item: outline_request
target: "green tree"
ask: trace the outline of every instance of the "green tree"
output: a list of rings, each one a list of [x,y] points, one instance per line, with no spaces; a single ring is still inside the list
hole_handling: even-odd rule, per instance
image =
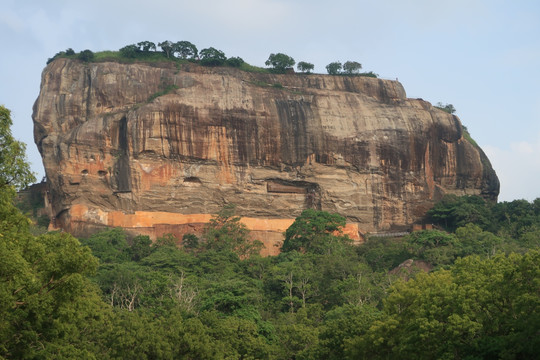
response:
[[[455,236],[452,234],[437,230],[426,230],[410,233],[406,239],[406,245],[410,253],[415,257],[426,261],[435,266],[442,265],[447,265],[453,263],[457,251],[455,246],[456,240]]]
[[[476,254],[488,257],[494,255],[503,248],[503,239],[490,232],[484,231],[477,225],[469,223],[464,226],[457,229],[455,233],[457,242],[455,242],[456,252],[457,256],[463,257]]]
[[[412,280],[396,283],[384,303],[382,319],[374,322],[367,333],[350,341],[347,353],[350,358],[449,359],[471,358],[478,359],[518,359],[535,358],[540,347],[538,328],[540,321],[540,298],[537,294],[540,289],[540,251],[536,250],[523,255],[514,254],[508,255],[499,254],[489,259],[473,256],[458,260],[450,270],[442,270],[427,274],[422,273]]]
[[[35,177],[31,170],[26,158],[25,152],[26,148],[25,144],[14,139],[11,132],[12,121],[11,116],[11,112],[5,107],[0,104],[0,192],[6,187],[12,187],[18,190],[25,188],[31,183],[35,181]]]
[[[183,59],[194,59],[196,58],[198,54],[198,50],[196,46],[190,42],[188,41],[180,41],[173,44],[173,51],[174,53],[178,53],[178,56]]]
[[[61,51],[57,53],[51,58],[50,57],[47,61],[47,64],[51,63],[54,60],[61,57],[65,57],[75,55],[75,53],[73,49],[71,48],[69,48],[65,51]]]
[[[455,195],[445,195],[434,207],[427,212],[428,218],[435,224],[442,226],[449,232],[453,232],[459,227],[465,226],[468,223],[474,223],[486,231],[491,228],[492,218],[491,209],[484,199],[478,196],[463,196],[459,197]]]
[[[133,45],[128,45],[123,47],[119,50],[122,56],[130,58],[134,58],[137,57],[139,52],[140,52],[139,47],[138,45],[132,44]]]
[[[259,253],[262,248],[262,242],[249,239],[249,231],[245,225],[240,222],[241,218],[235,215],[236,207],[234,204],[227,204],[218,214],[214,215],[206,227],[202,236],[203,240],[202,246],[207,250],[226,251],[232,251],[242,258],[250,257]]]
[[[314,65],[310,63],[302,61],[300,61],[297,65],[297,69],[303,73],[305,73],[309,74],[314,69]]]
[[[323,254],[330,253],[350,243],[350,239],[345,235],[342,234],[342,229],[346,222],[345,218],[338,214],[332,214],[324,211],[320,211],[312,209],[305,209],[302,213],[286,231],[284,240],[281,251],[286,252],[295,251],[316,253]]]
[[[97,266],[97,261],[86,247],[82,247],[76,239],[65,233],[51,233],[36,237],[30,235],[22,214],[11,213],[7,222],[2,221],[0,232],[0,336],[0,357],[15,358],[91,358],[95,347],[99,347],[100,331],[106,325],[103,321],[108,315],[95,286],[90,283],[87,276],[93,273]],[[0,206],[2,214],[10,205],[4,202]]]
[[[342,65],[341,62],[337,61],[339,62],[333,62],[327,65],[326,67],[328,74],[332,75],[336,75],[340,74],[342,69]]]
[[[94,57],[94,53],[90,50],[87,49],[80,52],[78,56],[79,59],[85,62],[87,62],[91,61]]]
[[[198,249],[200,245],[200,242],[198,237],[194,234],[188,233],[189,234],[184,234],[182,238],[182,244],[183,248],[188,250],[190,251],[194,251]]]
[[[226,63],[228,66],[235,67],[240,67],[244,64],[244,60],[242,58],[238,57],[231,57],[227,59]]]
[[[83,244],[90,247],[94,255],[98,257],[102,263],[110,263],[125,262],[130,260],[129,246],[127,242],[127,236],[123,229],[119,228],[114,228],[97,233],[86,239],[81,240]]]
[[[378,78],[378,76],[380,76],[372,71],[368,71],[370,72],[365,72],[358,74],[361,76],[374,78]]]
[[[404,261],[410,258],[411,255],[407,249],[404,238],[398,238],[384,237],[380,238],[374,237],[368,237],[367,241],[356,249],[360,257],[364,259],[371,268],[375,271],[389,271],[396,267]]]
[[[173,44],[171,41],[167,40],[164,41],[158,44],[158,45],[166,56],[168,58],[173,54],[174,50]]]
[[[281,53],[273,54],[270,54],[268,59],[265,63],[266,66],[271,66],[274,72],[279,73],[284,73],[295,65],[295,60],[291,57],[285,54]]]
[[[456,111],[455,107],[451,104],[443,104],[440,102],[439,102],[434,106],[437,108],[446,112],[450,114],[454,114]]]
[[[494,205],[492,209],[492,217],[495,221],[494,230],[500,235],[518,239],[522,233],[526,232],[535,225],[540,226],[540,219],[535,210],[534,204],[522,199],[509,202],[501,202]]]
[[[535,249],[540,248],[540,223],[529,228],[519,236],[518,243],[521,251],[522,248],[528,249]]]
[[[259,334],[259,330],[255,322],[237,317],[221,317],[216,311],[203,312],[199,318],[206,329],[215,342],[221,343],[223,354],[218,358],[225,359],[268,359],[271,348],[268,343],[268,340]]]
[[[343,65],[343,70],[345,74],[350,75],[355,75],[359,73],[360,69],[362,69],[362,65],[359,63],[355,61],[346,61]]]
[[[142,42],[138,42],[137,45],[140,51],[145,52],[156,51],[156,47],[155,43],[148,41],[140,41]]]
[[[326,313],[324,324],[319,335],[319,345],[316,352],[319,359],[337,360],[346,359],[345,350],[348,342],[357,337],[363,336],[374,322],[382,318],[382,313],[374,307],[368,305],[364,306],[360,306],[344,305],[346,306],[336,308]]]
[[[200,50],[200,61],[202,65],[209,66],[221,66],[226,62],[227,58],[223,52],[212,47]]]
[[[129,248],[129,253],[131,257],[131,260],[135,261],[139,261],[144,258],[150,255],[153,251],[152,242],[148,236],[144,235],[138,235],[132,239]]]

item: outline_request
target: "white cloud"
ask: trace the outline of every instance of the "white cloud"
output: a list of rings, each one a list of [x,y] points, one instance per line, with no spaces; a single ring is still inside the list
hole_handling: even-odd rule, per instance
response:
[[[540,132],[536,140],[530,141],[523,141],[511,143],[509,148],[505,149],[492,145],[482,146],[488,156],[498,176],[501,183],[501,189],[499,201],[511,201],[517,199],[525,199],[530,201],[540,197],[540,185],[538,181],[540,177]]]

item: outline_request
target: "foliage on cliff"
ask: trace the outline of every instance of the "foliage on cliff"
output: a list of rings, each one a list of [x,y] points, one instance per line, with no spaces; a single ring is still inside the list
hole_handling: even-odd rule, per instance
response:
[[[224,52],[213,47],[206,48],[199,51],[195,45],[188,41],[182,41],[174,42],[167,40],[156,43],[149,41],[143,41],[125,46],[116,51],[103,51],[95,54],[90,50],[85,50],[77,54],[71,47],[65,51],[60,51],[47,60],[47,65],[58,58],[76,58],[85,62],[94,61],[115,61],[130,62],[135,60],[152,62],[159,61],[193,62],[205,66],[226,66],[239,68],[245,71],[269,73],[279,73],[294,72],[295,60],[290,56],[282,53],[270,54],[265,64],[268,68],[259,67],[247,64],[241,57],[233,57],[227,58]],[[361,64],[355,61],[347,61],[342,65],[338,62],[332,63],[326,67],[330,75],[354,75],[378,78],[377,74],[370,72],[360,73]],[[298,63],[298,70],[309,75],[315,66],[310,63],[302,61]],[[339,69],[333,67],[339,63]],[[334,70],[328,70],[330,65]]]

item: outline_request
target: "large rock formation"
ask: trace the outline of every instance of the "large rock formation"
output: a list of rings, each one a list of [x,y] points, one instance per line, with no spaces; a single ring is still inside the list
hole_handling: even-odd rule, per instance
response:
[[[498,180],[482,150],[464,138],[460,119],[436,108],[421,99],[408,99],[400,82],[373,78],[318,75],[274,75],[243,72],[232,68],[205,68],[194,64],[146,63],[123,64],[114,62],[84,63],[77,60],[57,59],[43,71],[40,95],[34,106],[35,139],[45,166],[56,225],[78,235],[105,226],[118,226],[154,237],[167,233],[180,234],[195,231],[226,203],[234,203],[247,226],[275,253],[271,245],[281,238],[281,234],[305,208],[312,207],[342,214],[349,220],[348,232],[358,240],[364,232],[401,230],[420,219],[436,200],[446,193],[479,195],[496,200],[499,187]]]

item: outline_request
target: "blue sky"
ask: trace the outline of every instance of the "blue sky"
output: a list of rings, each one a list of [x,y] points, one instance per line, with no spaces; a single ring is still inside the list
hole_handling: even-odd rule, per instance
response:
[[[347,0],[320,1],[316,0],[239,0],[142,1],[3,0],[0,15],[0,37],[3,47],[0,70],[0,103],[12,110],[14,136],[28,144],[29,159],[40,179],[44,174],[40,157],[33,142],[31,114],[33,104],[39,93],[40,75],[48,58],[65,49],[117,50],[123,46],[145,40],[156,42],[187,40],[193,42],[200,49],[212,46],[225,52],[227,56],[240,56],[253,65],[263,66],[270,53],[283,52],[297,60],[315,63],[315,72],[325,73],[325,67],[329,62],[353,60],[362,63],[365,71],[373,71],[383,78],[400,79],[410,97],[418,97],[433,102],[453,103],[462,122],[489,157],[501,181],[500,202],[523,198],[531,201],[540,196],[540,62],[540,0],[439,0],[381,0],[377,1]]]

